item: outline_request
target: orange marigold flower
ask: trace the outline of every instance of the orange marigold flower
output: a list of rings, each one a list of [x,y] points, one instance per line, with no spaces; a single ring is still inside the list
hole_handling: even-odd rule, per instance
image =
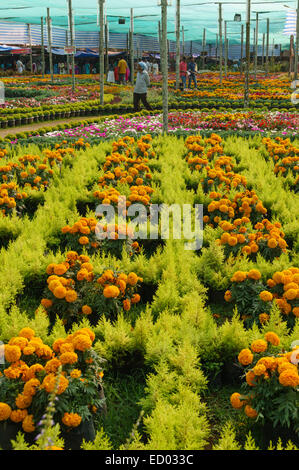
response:
[[[63,424],[64,424],[69,427],[78,427],[80,424],[82,420],[81,416],[76,413],[65,413],[62,419]]]
[[[0,421],[4,421],[8,419],[10,416],[12,411],[10,406],[8,404],[1,402],[0,403]]]
[[[18,410],[14,410],[11,412],[10,419],[15,423],[19,423],[23,421],[27,415],[28,413],[26,409],[16,409]]]
[[[254,419],[255,418],[256,418],[258,414],[256,410],[251,407],[250,405],[246,405],[244,410],[246,415],[250,418]]]
[[[267,347],[267,342],[261,339],[260,339],[252,342],[251,346],[251,350],[256,353],[258,353],[266,351]]]
[[[241,395],[238,393],[233,393],[230,398],[230,401],[233,407],[233,408],[238,409],[242,408],[245,402],[240,400]]]
[[[19,336],[27,338],[29,340],[31,340],[35,335],[35,331],[32,329],[28,327],[22,328],[18,335]]]
[[[277,334],[273,332],[267,332],[264,337],[266,341],[270,343],[275,346],[278,346],[280,344],[280,340]]]
[[[4,349],[6,362],[7,361],[12,363],[17,361],[20,359],[22,352],[20,347],[15,345],[14,346],[10,345],[5,345]]]
[[[242,349],[238,356],[238,360],[242,365],[246,366],[252,363],[253,359],[253,355],[251,351],[248,349]]]
[[[77,362],[78,360],[78,355],[74,352],[66,352],[60,355],[60,360],[62,364],[73,364]]]
[[[119,296],[120,292],[119,288],[116,286],[106,286],[103,291],[103,294],[105,298],[115,298]]]
[[[261,291],[263,292],[260,292],[259,296],[261,300],[265,302],[272,301],[273,297],[273,296],[270,292],[266,291]]]
[[[35,427],[34,422],[33,415],[27,415],[24,419],[22,423],[22,427],[24,431],[30,433],[35,431]]]
[[[299,377],[298,372],[292,369],[285,369],[279,376],[279,383],[284,386],[294,387],[298,387],[299,383]]]

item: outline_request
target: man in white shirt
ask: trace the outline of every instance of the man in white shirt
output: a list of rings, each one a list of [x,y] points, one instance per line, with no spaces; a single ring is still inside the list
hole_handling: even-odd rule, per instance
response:
[[[134,106],[134,111],[137,112],[141,109],[139,105],[141,100],[146,109],[150,110],[152,109],[150,105],[147,100],[147,90],[150,84],[150,80],[146,68],[146,64],[143,62],[139,62],[137,68],[137,76],[134,91],[134,96],[133,100]]]

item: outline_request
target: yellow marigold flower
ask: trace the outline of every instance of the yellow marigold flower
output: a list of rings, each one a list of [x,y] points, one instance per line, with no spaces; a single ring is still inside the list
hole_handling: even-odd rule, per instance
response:
[[[259,271],[255,269],[251,269],[248,273],[248,275],[247,273],[248,278],[255,280],[257,280],[261,279],[261,275],[260,271]]]
[[[247,273],[246,272],[238,271],[237,272],[236,271],[231,279],[232,282],[242,282],[246,279],[247,275]]]
[[[10,417],[11,413],[11,408],[8,404],[1,402],[0,403],[0,421],[4,421],[6,420]]]
[[[46,308],[50,308],[53,304],[52,300],[44,298],[44,299],[41,300],[41,305]]]
[[[267,357],[261,357],[263,358],[259,359],[256,365],[260,365],[260,364],[264,365],[266,369],[274,370],[276,367],[276,363],[275,358],[274,358],[270,356],[265,356]]]
[[[61,352],[60,351],[60,349],[61,345],[65,343],[65,339],[61,338],[57,338],[59,339],[55,340],[52,346],[53,350],[57,353]]]
[[[251,407],[250,405],[246,405],[244,410],[246,415],[250,418],[254,419],[255,418],[256,418],[258,414],[256,410]]]
[[[65,344],[61,344],[60,349],[60,353],[62,354],[68,352],[74,352],[74,347],[72,343],[63,343]]]
[[[138,276],[133,272],[129,273],[129,274],[127,278],[127,283],[132,286],[135,286],[137,284],[138,280]]]
[[[73,369],[70,374],[71,377],[74,378],[80,378],[82,374],[80,370],[78,369]]]
[[[19,336],[27,338],[29,340],[31,340],[35,335],[35,331],[32,329],[28,327],[22,328],[18,335]]]
[[[273,295],[269,292],[267,291],[264,291],[260,292],[259,296],[261,300],[267,302],[272,300],[273,299]]]
[[[80,424],[82,420],[81,416],[76,413],[65,413],[62,419],[63,424],[64,424],[69,427],[78,427]]]
[[[298,289],[291,289],[287,290],[284,294],[284,297],[289,300],[294,300],[297,296]]]
[[[78,240],[81,245],[86,245],[90,242],[89,241],[88,237],[84,236],[83,236],[78,239],[80,240]]]
[[[38,348],[36,350],[36,355],[41,358],[48,359],[49,359],[53,356],[53,352],[51,348],[48,346],[43,344]]]
[[[94,341],[95,337],[95,335],[93,331],[88,328],[83,328],[79,330],[73,335],[75,336],[83,334],[84,335],[88,336],[92,342]]]
[[[11,338],[9,342],[9,345],[15,346],[19,346],[22,351],[28,344],[28,339],[23,337],[13,337],[15,338]]]
[[[131,307],[131,303],[129,299],[125,299],[124,301],[123,299],[123,307],[125,311],[129,311]]]
[[[24,431],[30,433],[35,431],[35,427],[34,422],[33,415],[27,415],[24,419],[22,423],[22,427]]]
[[[131,302],[132,304],[136,304],[136,303],[140,302],[141,298],[139,294],[134,294],[132,298],[131,297]]]
[[[273,332],[267,332],[264,337],[266,341],[270,343],[275,346],[278,346],[280,344],[280,340],[277,334]]]
[[[225,293],[224,298],[226,302],[230,302],[232,298],[231,291],[229,290],[228,289]]]
[[[17,399],[16,397],[15,403],[18,408],[23,409],[27,408],[31,405],[32,401],[32,397],[28,395],[20,394],[18,394]]]
[[[297,372],[297,367],[296,365],[291,363],[287,361],[285,362],[281,362],[283,363],[278,364],[278,373],[280,374],[286,370],[293,370],[296,374]]]
[[[31,379],[36,377],[36,374],[43,371],[44,369],[44,367],[40,364],[37,363],[37,364],[32,365],[26,373],[26,379],[27,381]]]
[[[56,376],[53,374],[48,374],[44,379],[42,384],[42,388],[46,388],[44,389],[49,393],[53,392],[53,391],[55,387],[56,380]],[[59,384],[57,394],[59,395],[63,393],[67,388],[69,383],[67,379],[62,375],[61,375],[59,380]]]
[[[68,269],[67,268],[64,264],[58,264],[54,266],[54,274],[57,275],[61,276],[65,274],[66,273]]]
[[[82,308],[82,313],[85,315],[90,315],[92,312],[91,306],[90,308],[88,305],[84,305]]]
[[[18,361],[20,359],[22,352],[19,346],[5,345],[4,349],[5,353],[5,360],[11,363]]]
[[[75,348],[76,349],[80,351],[85,351],[86,349],[90,349],[92,345],[92,342],[88,335],[82,334],[78,334],[73,340],[73,344]]]
[[[59,299],[62,299],[66,297],[67,291],[65,287],[61,285],[60,285],[56,287],[53,292],[54,296]]]
[[[268,314],[264,313],[263,313],[259,315],[259,320],[261,324],[263,324],[267,322],[269,320],[270,316]]]
[[[26,409],[19,409],[11,411],[10,420],[14,422],[15,423],[19,423],[23,421],[27,415],[28,413]]]
[[[262,375],[266,372],[266,368],[265,365],[261,364],[257,364],[253,369],[253,373],[257,376],[261,376]]]
[[[242,408],[245,402],[240,400],[241,395],[238,393],[233,393],[230,398],[230,401],[233,407],[233,408],[238,409]]]
[[[253,356],[252,352],[248,349],[242,349],[238,356],[238,360],[240,363],[241,364],[245,366],[251,364],[253,360]]]
[[[38,379],[34,378],[32,378],[25,383],[23,393],[26,396],[33,396],[35,395],[37,390],[36,389],[40,386],[40,382]]]
[[[251,350],[256,353],[258,353],[266,351],[267,347],[267,342],[261,339],[260,340],[256,340],[252,342],[251,346]]]
[[[73,290],[69,290],[69,292],[68,290],[65,296],[65,300],[69,303],[75,302],[76,301],[78,296],[77,297],[77,293]]]
[[[119,288],[116,286],[106,286],[103,291],[103,294],[105,298],[115,298],[119,296],[120,292]]]
[[[299,377],[298,372],[292,369],[285,369],[279,376],[279,383],[284,386],[294,387],[298,387],[299,383]]]
[[[60,360],[56,358],[52,358],[54,359],[50,359],[46,364],[44,368],[47,374],[54,373],[56,373],[58,369],[61,364]]]
[[[60,355],[60,360],[62,364],[73,364],[77,362],[78,360],[78,355],[74,352],[66,352]]]

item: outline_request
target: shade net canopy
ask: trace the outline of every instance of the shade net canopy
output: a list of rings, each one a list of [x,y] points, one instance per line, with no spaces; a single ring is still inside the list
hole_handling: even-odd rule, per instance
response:
[[[161,19],[161,9],[157,1],[141,0],[106,0],[104,7],[110,33],[128,33],[130,28],[130,9],[133,8],[134,22],[134,32],[158,38],[158,23]],[[19,23],[40,24],[42,16],[45,20],[49,8],[53,26],[57,26],[65,29],[69,28],[68,15],[68,0],[10,0],[8,7],[0,6],[0,21]],[[210,1],[202,2],[189,0],[181,0],[181,24],[184,28],[184,41],[201,40],[205,28],[206,43],[215,43],[218,32],[218,3]],[[285,31],[288,12],[296,10],[296,0],[277,0],[261,2],[253,0],[251,6],[251,23],[252,43],[255,24],[256,12],[259,12],[259,41],[262,41],[263,33],[266,33],[266,18],[270,19],[270,42],[285,45],[289,43],[289,35],[295,31]],[[98,0],[72,0],[75,31],[95,32],[99,30]],[[222,2],[222,19],[227,22],[227,33],[230,43],[240,43],[241,24],[245,26],[246,16],[246,1],[240,2],[232,0],[231,2],[226,1]],[[175,40],[176,16],[176,0],[173,0],[168,8],[168,40]],[[234,21],[235,14],[241,15],[241,22]],[[125,24],[119,24],[119,18],[125,20]]]

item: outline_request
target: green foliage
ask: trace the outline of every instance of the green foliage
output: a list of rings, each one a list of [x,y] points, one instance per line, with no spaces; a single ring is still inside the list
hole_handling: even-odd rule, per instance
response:
[[[223,426],[223,427],[220,438],[218,442],[218,444],[213,445],[213,450],[240,450],[241,448],[240,444],[236,441],[236,433],[233,425],[230,421]]]

